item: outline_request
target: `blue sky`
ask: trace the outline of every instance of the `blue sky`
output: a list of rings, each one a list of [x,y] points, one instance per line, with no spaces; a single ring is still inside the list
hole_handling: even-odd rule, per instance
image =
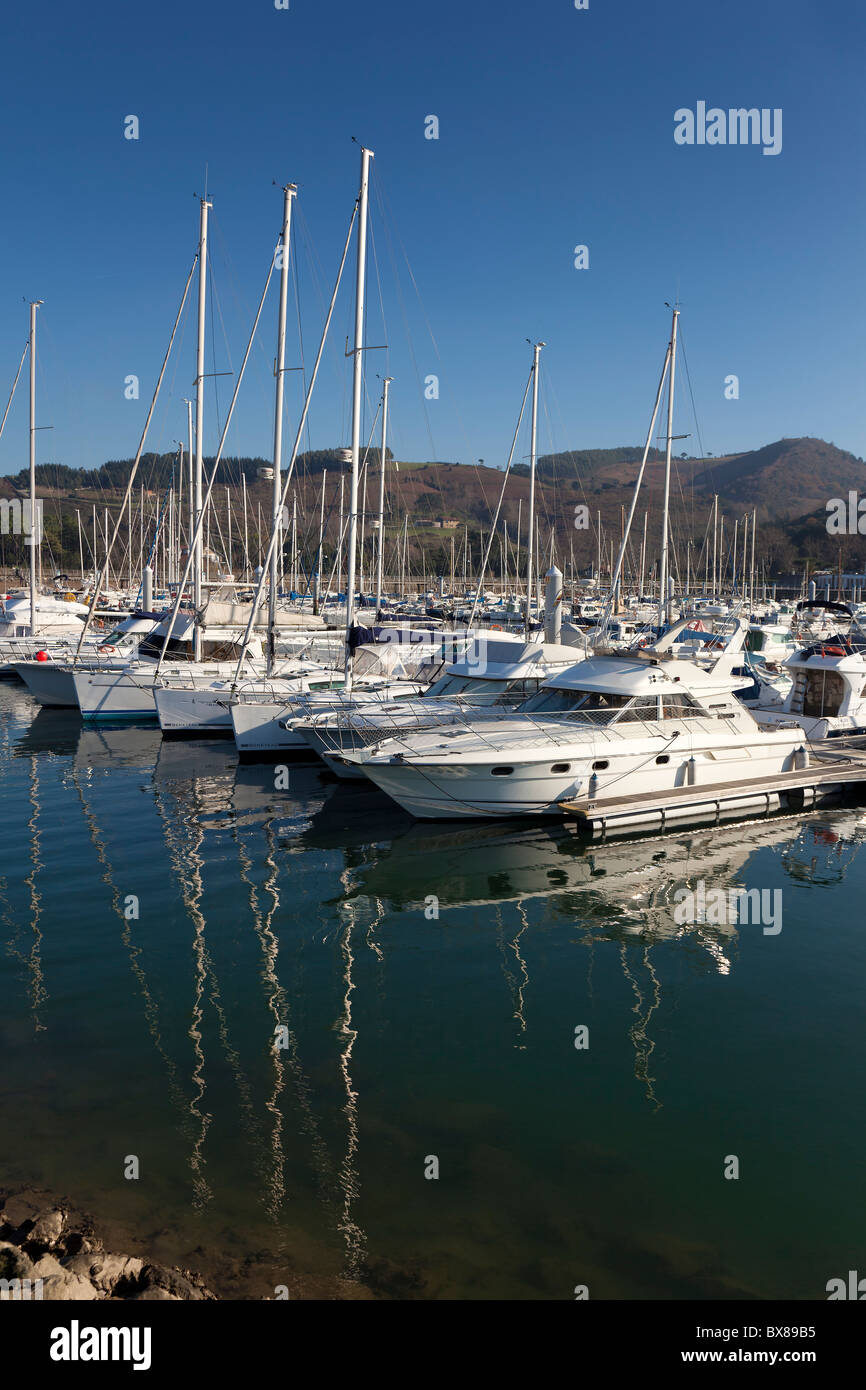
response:
[[[27,331],[26,299],[40,297],[38,370],[39,459],[86,467],[133,454],[195,244],[206,166],[212,207],[214,333],[207,369],[237,369],[278,229],[283,181],[299,184],[295,238],[304,360],[310,366],[358,182],[358,138],[375,150],[367,341],[390,349],[368,354],[368,396],[378,395],[377,371],[392,374],[392,443],[398,457],[503,463],[531,358],[527,338],[545,339],[540,450],[611,446],[643,439],[669,327],[666,299],[681,298],[683,333],[703,445],[714,454],[761,445],[785,435],[814,434],[866,456],[864,313],[864,17],[839,0],[698,4],[595,0],[582,12],[569,0],[524,4],[475,0],[412,7],[392,0],[293,0],[287,12],[264,0],[69,6],[52,1],[2,17],[3,217],[0,229],[0,394],[5,402]],[[676,146],[673,112],[701,100],[711,106],[783,109],[783,151],[767,157],[758,146]],[[272,294],[228,443],[227,454],[270,454],[276,294]],[[311,415],[308,441],[314,448],[348,443],[349,365],[343,355],[353,309],[348,276]],[[148,443],[162,451],[185,434],[185,406],[194,372],[194,315],[190,312]],[[26,377],[22,380],[0,448],[0,474],[14,473],[27,462]],[[205,449],[212,453],[232,382],[223,376],[208,388]],[[289,439],[299,410],[301,376],[291,375],[286,401]],[[695,432],[687,390],[678,395],[677,430]],[[303,361],[292,304],[287,362]],[[141,400],[123,399],[127,374],[141,378]],[[124,140],[124,116],[139,116],[140,139]],[[439,376],[439,400],[424,400],[423,377]],[[426,115],[439,116],[439,140],[424,139]],[[589,269],[573,268],[577,244],[589,247]],[[723,396],[728,374],[739,376],[739,400]]]

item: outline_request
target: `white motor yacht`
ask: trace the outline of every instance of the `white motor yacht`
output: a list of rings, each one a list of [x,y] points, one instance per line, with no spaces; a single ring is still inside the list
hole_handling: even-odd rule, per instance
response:
[[[291,723],[295,733],[318,754],[338,777],[346,779],[364,778],[364,770],[342,754],[375,745],[392,736],[441,726],[487,710],[513,709],[538,692],[545,680],[574,665],[576,652],[570,647],[498,634],[494,637],[480,636],[462,661],[448,665],[445,672],[419,699],[369,702],[358,700],[349,708],[317,713]]]
[[[811,742],[848,734],[866,732],[866,632],[855,623],[845,631],[832,632],[799,648],[784,664],[792,683],[782,703],[774,704],[770,698],[761,701],[753,710],[756,720],[766,727],[798,725]]]
[[[356,760],[368,777],[409,813],[422,819],[441,819],[563,814],[561,803],[581,797],[595,799],[655,793],[687,785],[740,782],[751,785],[806,764],[802,730],[762,728],[735,696],[745,678],[731,675],[732,664],[742,658],[735,650],[701,663],[671,655],[685,619],[651,646],[628,654],[596,655],[546,682],[542,690],[514,713],[417,733],[345,757]]]

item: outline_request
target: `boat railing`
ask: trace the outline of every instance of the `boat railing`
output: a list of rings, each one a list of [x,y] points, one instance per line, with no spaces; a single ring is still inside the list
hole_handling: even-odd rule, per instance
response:
[[[645,719],[632,712],[628,719],[612,719],[619,711],[600,710],[568,711],[540,714],[492,709],[483,711],[460,708],[441,713],[439,719],[425,715],[422,722],[400,723],[395,710],[392,720],[384,714],[375,727],[354,721],[349,715],[345,728],[353,734],[352,742],[354,747],[393,743],[410,749],[412,740],[417,734],[450,727],[457,734],[470,731],[498,753],[511,743],[518,743],[521,748],[565,745],[592,740],[603,730],[606,739],[620,743],[639,738],[659,738],[668,745],[686,733],[718,734],[722,722],[739,715],[739,710],[726,710],[715,716],[702,713],[681,718]],[[334,752],[345,746],[340,740],[341,729],[330,727],[319,732],[324,742],[334,738]]]

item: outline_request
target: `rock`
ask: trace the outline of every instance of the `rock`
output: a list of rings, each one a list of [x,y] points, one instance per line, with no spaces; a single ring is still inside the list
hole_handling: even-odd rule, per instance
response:
[[[0,1278],[13,1279],[31,1278],[32,1263],[28,1256],[15,1245],[6,1241],[0,1241]]]
[[[214,1297],[194,1272],[145,1262],[139,1257],[106,1252],[88,1217],[73,1210],[64,1196],[59,1201],[53,1193],[27,1190],[11,1194],[0,1188],[0,1278],[11,1280],[42,1279],[41,1298],[50,1301],[98,1300],[200,1301]]]
[[[104,1250],[103,1242],[91,1234],[86,1235],[79,1232],[70,1232],[64,1239],[64,1247],[70,1256],[86,1253],[101,1254]]]
[[[65,1272],[61,1275],[48,1277],[44,1280],[42,1296],[44,1301],[72,1301],[95,1300],[99,1298],[99,1293],[95,1286],[87,1279],[78,1274]]]
[[[65,1220],[65,1214],[62,1210],[54,1208],[41,1213],[38,1217],[29,1233],[28,1239],[30,1243],[36,1243],[51,1247],[59,1240],[63,1231]]]
[[[66,1271],[63,1266],[53,1254],[45,1253],[31,1266],[31,1278],[45,1278],[56,1275],[64,1275]]]
[[[108,1254],[90,1255],[91,1265],[90,1276],[100,1289],[111,1293],[119,1283],[138,1285],[144,1264],[140,1258]]]
[[[207,1293],[178,1271],[160,1265],[146,1264],[141,1271],[142,1282],[146,1287],[163,1289],[177,1298],[185,1300],[202,1300]]]

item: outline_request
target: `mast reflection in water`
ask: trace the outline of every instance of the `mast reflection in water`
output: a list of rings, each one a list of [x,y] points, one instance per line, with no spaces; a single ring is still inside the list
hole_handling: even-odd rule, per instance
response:
[[[571,1298],[579,1282],[596,1298],[825,1297],[824,1284],[864,1237],[859,1171],[865,1140],[859,1077],[865,820],[851,810],[592,845],[561,825],[414,825],[366,783],[336,785],[316,766],[292,766],[287,790],[276,790],[273,767],[238,765],[232,745],[162,743],[157,729],[84,730],[72,714],[36,708],[14,688],[0,689],[0,771],[7,834],[0,890],[0,1025],[4,1046],[0,1164],[4,1186],[37,1185],[86,1207],[121,1247],[196,1269],[223,1296],[264,1298],[286,1284],[292,1297]],[[752,925],[678,922],[675,894],[701,882],[720,888],[782,890],[783,929],[773,936]],[[727,1154],[739,1155],[741,1179],[723,1179]],[[139,1156],[140,1180],[123,1179],[127,1154]]]

